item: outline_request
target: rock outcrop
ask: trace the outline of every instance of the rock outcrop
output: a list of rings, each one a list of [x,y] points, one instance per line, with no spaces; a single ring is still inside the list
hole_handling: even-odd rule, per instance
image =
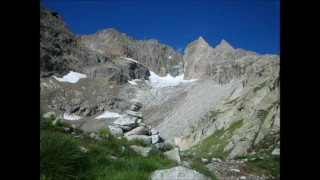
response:
[[[185,68],[184,75],[185,79],[189,79],[205,77],[211,77],[217,82],[221,84],[226,84],[232,79],[241,76],[245,71],[245,67],[251,64],[255,60],[260,58],[259,54],[248,51],[241,49],[234,49],[227,41],[223,40],[214,48],[210,47],[208,43],[200,36],[199,38],[188,45],[185,49],[183,60],[185,64]]]
[[[240,86],[234,90],[226,100],[221,102],[205,115],[202,120],[195,124],[184,132],[183,136],[175,139],[175,142],[179,145],[182,150],[186,150],[200,142],[211,135],[216,131],[221,130],[225,131],[236,123],[239,127],[230,129],[229,135],[222,136],[219,138],[228,142],[223,149],[224,152],[229,152],[229,159],[239,155],[245,154],[252,144],[257,144],[262,138],[273,130],[274,124],[278,124],[274,130],[279,130],[279,114],[278,114],[280,102],[280,89],[279,84],[280,60],[279,56],[271,55],[264,55],[252,64],[246,67],[245,73],[237,80],[243,82]]]
[[[154,172],[150,175],[150,179],[153,180],[165,179],[184,180],[188,179],[205,180],[209,180],[211,179],[198,172],[194,170],[186,168],[182,166],[178,166],[168,169],[162,170],[158,170]]]
[[[44,6],[40,6],[40,78],[54,76],[60,77],[67,74],[70,70],[87,74],[93,77],[101,77],[108,78],[111,83],[121,84],[127,82],[127,80],[136,79],[147,79],[150,74],[148,69],[147,69],[142,65],[135,62],[128,62],[123,60],[116,63],[102,53],[87,48],[81,41],[81,37],[74,34],[59,15],[53,15],[52,11]]]
[[[165,76],[169,74],[174,77],[183,73],[183,66],[182,55],[178,51],[174,51],[172,47],[159,43],[158,41],[153,39],[149,40],[135,40],[131,37],[125,34],[120,32],[113,28],[110,28],[98,31],[94,34],[90,35],[81,35],[81,41],[89,48],[112,58],[119,57],[131,58],[136,60],[143,65],[153,71],[157,74],[161,76]]]

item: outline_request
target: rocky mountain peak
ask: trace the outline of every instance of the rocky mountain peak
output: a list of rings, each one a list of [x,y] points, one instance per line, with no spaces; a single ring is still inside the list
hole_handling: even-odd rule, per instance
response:
[[[234,51],[235,49],[225,40],[223,38],[219,45],[217,45],[215,49],[220,50],[230,50]]]
[[[201,36],[197,39],[199,40],[196,40],[198,46],[201,45],[199,46],[204,46],[209,47],[208,43],[201,37],[203,36]]]

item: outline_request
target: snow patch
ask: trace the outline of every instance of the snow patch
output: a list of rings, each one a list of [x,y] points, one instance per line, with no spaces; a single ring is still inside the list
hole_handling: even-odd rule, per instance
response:
[[[59,78],[55,76],[53,76],[57,81],[61,82],[65,82],[76,83],[79,79],[84,78],[88,77],[87,76],[87,75],[81,73],[70,71],[70,73],[64,76],[62,77],[64,78]]]
[[[123,116],[117,113],[106,111],[104,113],[99,116],[98,116],[94,119],[108,118],[116,118],[121,117]]]
[[[134,60],[131,58],[120,57],[123,59],[133,61],[137,63],[139,62],[136,60]]]
[[[173,57],[169,56],[168,58],[171,59]]]
[[[133,81],[128,81],[129,83],[133,85],[137,85],[138,84],[134,81],[136,80],[131,80]]]
[[[156,74],[152,71],[150,71],[150,75],[149,77],[151,86],[155,88],[161,88],[173,86],[177,86],[181,83],[184,83],[196,81],[198,79],[184,80],[184,74],[183,74],[179,76],[173,77],[169,74],[166,75],[168,76],[162,77],[161,77]]]
[[[78,120],[82,118],[82,117],[72,114],[70,114],[64,113],[64,117],[63,118],[67,120]]]

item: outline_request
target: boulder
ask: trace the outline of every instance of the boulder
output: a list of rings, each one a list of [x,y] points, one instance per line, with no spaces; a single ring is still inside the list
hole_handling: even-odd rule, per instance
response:
[[[108,128],[111,134],[116,137],[119,136],[123,136],[124,134],[122,129],[118,127],[112,126],[108,126]]]
[[[131,116],[142,118],[142,112],[137,112],[129,110],[127,110],[127,114]]]
[[[152,173],[151,172],[150,179],[153,180],[166,179],[183,180],[189,179],[196,180],[194,179],[201,180],[207,180],[211,179],[198,172],[194,170],[192,170],[182,166],[178,166],[169,169],[159,170],[157,170]]]
[[[152,144],[156,144],[156,143],[160,142],[161,139],[159,135],[157,134],[155,135],[150,136],[152,137]]]
[[[130,145],[129,148],[130,148],[134,151],[143,156],[146,157],[148,154],[152,149],[153,148],[143,147],[142,147],[134,145]]]
[[[139,108],[142,108],[142,103],[139,101],[135,99],[131,100],[131,103]]]
[[[146,135],[148,132],[144,126],[139,126],[135,128],[128,132],[124,133],[124,136],[137,135]]]
[[[164,153],[164,155],[165,155],[170,159],[174,160],[175,161],[179,164],[181,163],[181,160],[179,150],[178,148],[173,148],[173,149]]]
[[[125,116],[118,118],[115,122],[114,120],[114,124],[117,125],[125,126],[136,127],[138,126],[137,122],[138,118],[136,117],[126,116]]]
[[[141,109],[139,107],[133,104],[132,104],[130,108],[131,111],[139,111]]]

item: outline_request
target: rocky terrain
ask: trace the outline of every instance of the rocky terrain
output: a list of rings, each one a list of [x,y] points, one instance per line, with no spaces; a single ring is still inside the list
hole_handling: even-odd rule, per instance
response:
[[[74,34],[60,16],[49,9],[41,5],[40,10],[40,101],[41,115],[48,113],[55,114],[60,121],[70,123],[95,137],[95,132],[106,128],[116,137],[125,137],[129,140],[137,137],[161,148],[164,142],[176,147],[175,151],[183,153],[183,158],[178,162],[181,166],[175,168],[173,172],[179,170],[193,177],[194,173],[181,167],[189,168],[183,163],[189,160],[196,161],[195,158],[207,158],[202,163],[220,179],[278,179],[277,175],[262,171],[257,171],[246,168],[256,162],[243,161],[234,159],[243,156],[253,156],[254,149],[261,146],[259,157],[267,159],[273,157],[271,151],[278,147],[279,138],[275,144],[266,146],[264,139],[271,134],[280,133],[280,56],[268,54],[263,55],[242,49],[235,49],[225,39],[213,49],[201,36],[186,47],[183,56],[171,47],[160,43],[156,40],[136,40],[112,28],[102,30],[90,35],[78,35]],[[171,178],[176,177],[175,172],[170,176],[164,176],[165,172],[158,172],[151,176],[155,178]],[[146,153],[146,149],[132,146],[137,151]],[[220,162],[215,160],[216,157],[220,157]],[[242,172],[234,171],[229,169],[237,169]],[[198,175],[203,179],[208,178]]]

